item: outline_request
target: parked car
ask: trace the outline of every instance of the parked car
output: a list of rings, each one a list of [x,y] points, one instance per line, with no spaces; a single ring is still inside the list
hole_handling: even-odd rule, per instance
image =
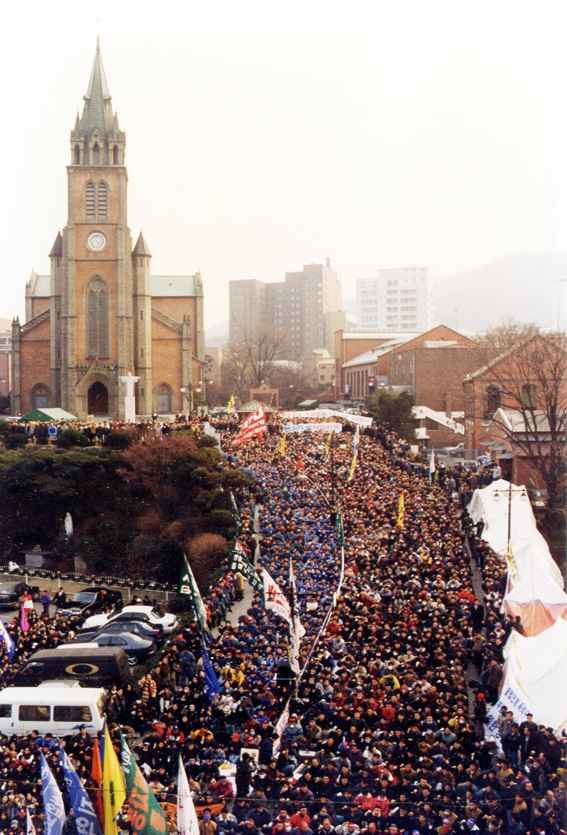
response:
[[[100,633],[87,642],[80,642],[76,640],[63,646],[78,648],[87,648],[94,645],[100,647],[121,649],[125,652],[128,659],[128,663],[133,666],[145,660],[156,651],[156,647],[155,643],[132,633],[125,632],[121,634],[108,634]]]
[[[65,614],[80,615],[86,615],[95,614],[101,612],[109,607],[113,609],[122,607],[122,594],[118,591],[109,588],[97,587],[88,587],[75,593],[71,599],[57,604],[56,610]]]
[[[24,594],[30,594],[34,598],[38,597],[39,591],[38,586],[32,587],[23,582],[8,582],[0,584],[0,609],[13,609],[18,607],[20,598]]]
[[[97,629],[82,629],[76,633],[76,640],[89,641],[101,634],[118,634],[129,633],[136,634],[145,639],[153,641],[158,644],[164,641],[163,631],[159,628],[157,629],[142,621],[128,620],[116,619]]]
[[[164,633],[169,634],[175,631],[179,626],[179,622],[176,616],[172,614],[154,610],[153,606],[137,605],[132,604],[124,607],[120,612],[114,613],[107,613],[91,616],[83,623],[83,629],[99,628],[118,618],[125,620],[130,619],[145,622],[149,624],[153,627],[161,627]]]

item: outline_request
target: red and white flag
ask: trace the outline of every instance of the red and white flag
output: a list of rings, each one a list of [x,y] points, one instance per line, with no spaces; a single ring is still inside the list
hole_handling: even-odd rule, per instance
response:
[[[239,431],[231,446],[236,447],[261,434],[267,431],[267,422],[265,408],[261,403],[257,410],[251,413],[242,423]]]

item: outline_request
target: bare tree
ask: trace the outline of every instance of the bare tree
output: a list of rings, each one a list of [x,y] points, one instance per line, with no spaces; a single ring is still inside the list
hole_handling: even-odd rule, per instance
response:
[[[565,471],[565,459],[567,428],[567,341],[565,333],[545,333],[533,325],[521,325],[512,322],[491,330],[478,340],[479,369],[471,376],[484,386],[483,396],[476,400],[481,419],[490,419],[494,428],[510,448],[523,456],[533,472],[539,475],[547,490],[547,519],[552,525],[565,515],[566,482]]]
[[[229,343],[226,358],[223,364],[223,376],[241,400],[246,400],[250,389],[269,382],[276,361],[285,357],[287,353],[288,343],[287,334],[279,329],[261,325],[249,331],[243,331]]]

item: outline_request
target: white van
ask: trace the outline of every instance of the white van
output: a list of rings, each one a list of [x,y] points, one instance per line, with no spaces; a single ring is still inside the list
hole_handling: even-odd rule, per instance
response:
[[[105,697],[105,691],[101,688],[84,688],[76,681],[47,681],[35,687],[8,687],[0,691],[0,733],[8,735],[23,735],[35,730],[41,734],[50,733],[55,736],[65,736],[77,731],[83,725],[89,734],[93,735],[103,728]]]

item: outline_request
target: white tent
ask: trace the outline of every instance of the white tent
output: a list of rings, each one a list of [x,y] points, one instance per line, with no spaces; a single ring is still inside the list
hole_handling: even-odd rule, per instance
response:
[[[485,523],[482,536],[496,553],[506,555],[508,541],[508,522],[510,517],[511,538],[532,539],[536,534],[540,537],[530,501],[525,486],[514,485],[502,479],[498,479],[485,487],[474,491],[473,497],[468,507],[469,514],[475,523],[482,519]]]
[[[558,618],[548,629],[533,637],[526,637],[515,631],[511,633],[504,650],[505,664],[505,683],[502,689],[502,695],[505,699],[507,684],[525,700],[527,706],[531,706],[535,721],[559,731],[567,730],[567,700],[564,696],[567,692],[567,621]]]
[[[531,543],[527,543],[525,548],[518,550],[518,554],[513,553],[513,562],[517,568],[516,574],[513,570],[509,570],[509,587],[504,599],[504,608],[509,617],[519,616],[526,635],[533,636],[550,627],[558,617],[567,619],[567,595],[560,584],[561,576],[556,565],[548,555],[551,566],[543,559],[537,557],[532,554],[533,547]]]

